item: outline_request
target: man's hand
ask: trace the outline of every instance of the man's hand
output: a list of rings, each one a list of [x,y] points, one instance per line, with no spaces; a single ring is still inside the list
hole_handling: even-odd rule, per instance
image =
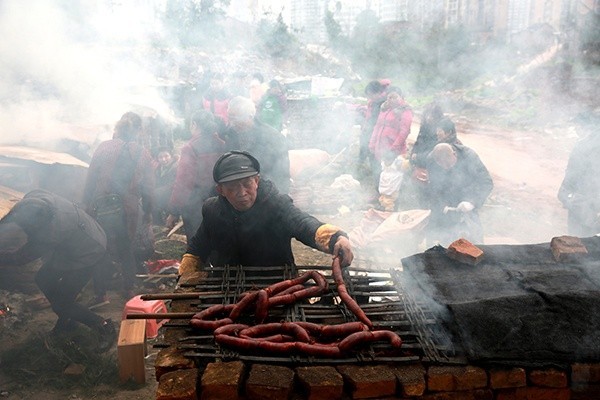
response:
[[[348,238],[344,236],[339,236],[334,246],[333,253],[334,257],[340,256],[340,263],[341,267],[345,267],[349,266],[352,262],[353,258],[353,254],[351,246]]]
[[[460,202],[456,208],[456,210],[464,213],[472,211],[475,208],[473,204],[467,201],[462,201],[464,202]]]

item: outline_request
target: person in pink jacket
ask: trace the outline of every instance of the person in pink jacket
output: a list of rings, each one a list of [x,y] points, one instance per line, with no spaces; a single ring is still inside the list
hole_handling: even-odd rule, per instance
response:
[[[406,154],[406,140],[409,134],[413,116],[412,108],[407,104],[402,95],[402,91],[396,87],[389,87],[386,101],[383,103],[369,142],[369,149],[373,155],[377,164],[381,163],[384,154],[388,153],[392,153],[397,156]]]
[[[406,140],[409,134],[413,116],[412,108],[406,103],[403,97],[401,89],[397,87],[389,87],[386,101],[382,105],[369,142],[369,150],[372,154],[371,165],[373,175],[375,182],[379,182],[381,170],[381,161],[387,157],[395,158],[399,156],[404,156],[406,152]]]

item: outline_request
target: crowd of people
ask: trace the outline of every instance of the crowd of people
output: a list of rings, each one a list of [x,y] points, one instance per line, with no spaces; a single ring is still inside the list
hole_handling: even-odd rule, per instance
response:
[[[296,239],[308,246],[340,258],[342,266],[350,265],[354,256],[347,234],[339,227],[323,222],[295,206],[291,197],[289,146],[282,131],[287,104],[284,86],[274,79],[266,85],[262,74],[255,74],[245,95],[231,95],[224,85],[222,76],[214,73],[200,101],[190,107],[186,119],[190,137],[179,149],[170,141],[145,141],[143,117],[133,112],[126,112],[115,125],[113,138],[99,144],[91,159],[81,205],[42,190],[30,191],[0,222],[0,259],[3,264],[21,264],[42,256],[43,264],[35,280],[49,301],[58,318],[54,331],[60,331],[79,321],[99,334],[98,351],[106,351],[116,341],[114,323],[89,310],[108,302],[107,293],[111,274],[118,270],[121,277],[120,288],[124,301],[136,295],[135,274],[143,271],[143,262],[153,254],[153,227],[157,225],[170,229],[182,221],[187,244],[180,268],[202,269],[217,265],[278,266],[295,264],[290,239]],[[439,244],[446,246],[461,236],[477,244],[483,242],[483,230],[478,214],[493,189],[493,180],[487,168],[474,150],[462,144],[457,135],[456,126],[437,101],[427,104],[422,110],[418,134],[413,145],[407,143],[414,115],[400,88],[385,80],[373,80],[365,86],[367,103],[360,120],[359,152],[355,170],[367,190],[373,193],[371,206],[387,212],[417,209],[431,210],[424,238],[428,246]],[[593,154],[598,146],[598,135],[592,134],[573,151],[559,197],[569,212],[569,229],[572,234],[590,235],[598,232],[600,180],[581,171],[596,171]],[[93,283],[94,298],[87,308],[77,302],[77,296],[89,282]],[[593,134],[597,130],[595,122],[587,125]]]
[[[493,189],[493,182],[489,172],[474,150],[463,145],[458,139],[455,124],[444,112],[440,104],[434,101],[423,108],[418,136],[410,149],[407,142],[413,120],[413,110],[403,97],[402,90],[387,80],[373,80],[365,86],[365,95],[368,100],[361,126],[359,161],[359,173],[365,186],[374,190],[375,207],[385,211],[394,211],[414,209],[427,209],[431,211],[425,235],[427,245],[441,244],[445,246],[460,237],[476,242],[483,242],[483,230],[477,213]]]

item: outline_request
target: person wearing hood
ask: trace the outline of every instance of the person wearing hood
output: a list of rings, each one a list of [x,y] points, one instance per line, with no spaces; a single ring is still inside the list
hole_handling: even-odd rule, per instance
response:
[[[27,193],[0,221],[0,265],[22,265],[41,258],[42,264],[35,277],[35,282],[47,299],[58,319],[53,330],[54,335],[65,333],[73,328],[75,323],[82,323],[97,333],[98,339],[96,350],[103,353],[108,350],[116,343],[117,335],[112,320],[104,318],[77,302],[77,297],[86,285],[100,270],[109,266],[109,259],[106,247],[106,235],[98,223],[82,209],[72,202],[60,196],[44,190],[37,189]]]
[[[483,243],[483,231],[479,217],[478,211],[483,205],[493,189],[493,181],[491,175],[474,150],[460,144],[438,143],[428,156],[427,167],[429,178],[429,182],[427,186],[427,198],[431,212],[430,219],[427,228],[427,241],[429,246],[438,243],[445,247],[461,237],[475,243]]]
[[[294,265],[294,258],[291,246],[291,239],[295,238],[309,247],[340,257],[342,266],[349,266],[354,258],[347,234],[338,227],[324,223],[295,207],[292,200],[288,195],[280,194],[277,188],[268,180],[260,178],[260,165],[257,159],[249,153],[241,151],[231,151],[221,156],[214,165],[213,174],[218,196],[207,199],[202,206],[203,220],[198,230],[191,240],[181,262],[180,271],[198,270],[209,265],[218,266],[230,265],[253,266],[275,266]]]

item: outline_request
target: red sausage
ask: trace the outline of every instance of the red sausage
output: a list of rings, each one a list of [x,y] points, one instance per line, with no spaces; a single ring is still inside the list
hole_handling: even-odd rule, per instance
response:
[[[248,325],[242,324],[236,324],[230,323],[232,324],[225,325],[215,329],[214,334],[216,336],[222,334],[230,335],[235,334],[236,334],[240,331],[246,328],[248,328]]]
[[[215,336],[215,341],[221,345],[225,345],[234,348],[248,350],[257,349],[260,342],[250,339],[243,339],[238,337],[222,334]]]
[[[308,355],[323,357],[331,357],[333,358],[338,357],[342,354],[338,346],[332,345],[319,344],[317,343],[312,344],[300,342],[295,342],[295,349],[299,352]]]
[[[280,292],[275,295],[271,296],[271,298],[274,298],[285,295],[304,289],[304,285],[300,284],[299,284],[288,287],[287,289],[286,289]]]
[[[217,304],[201,311],[193,316],[192,319],[201,319],[201,320],[213,317],[219,314],[224,313],[222,314],[229,313],[233,308],[235,304],[222,305],[224,304]]]
[[[229,315],[232,320],[236,320],[242,312],[252,304],[257,298],[258,292],[251,292],[235,304]]]
[[[231,324],[234,322],[229,318],[224,318],[219,320],[209,320],[193,319],[189,322],[193,327],[198,329],[213,330],[213,331],[218,328],[225,325]]]
[[[322,337],[340,337],[349,335],[356,332],[367,331],[368,327],[361,322],[356,321],[337,325],[326,325],[322,327],[321,334]]]
[[[300,326],[292,322],[285,322],[283,323],[271,323],[254,326],[240,331],[239,336],[253,338],[282,332],[287,333],[293,336],[298,340],[306,342],[311,341],[307,331]]]
[[[269,303],[269,299],[268,294],[266,290],[263,289],[258,291],[256,300],[255,319],[259,323],[263,323],[268,315]]]
[[[402,340],[398,335],[391,331],[380,330],[382,331],[365,331],[353,333],[341,341],[338,346],[341,352],[345,353],[361,344],[376,341],[385,340],[389,341],[393,348],[398,348],[402,346]]]
[[[356,315],[356,317],[371,329],[373,329],[373,324],[353,298],[348,294],[343,277],[339,257],[334,257],[332,265],[332,274],[336,283],[339,295],[344,304],[348,307],[348,309]]]

